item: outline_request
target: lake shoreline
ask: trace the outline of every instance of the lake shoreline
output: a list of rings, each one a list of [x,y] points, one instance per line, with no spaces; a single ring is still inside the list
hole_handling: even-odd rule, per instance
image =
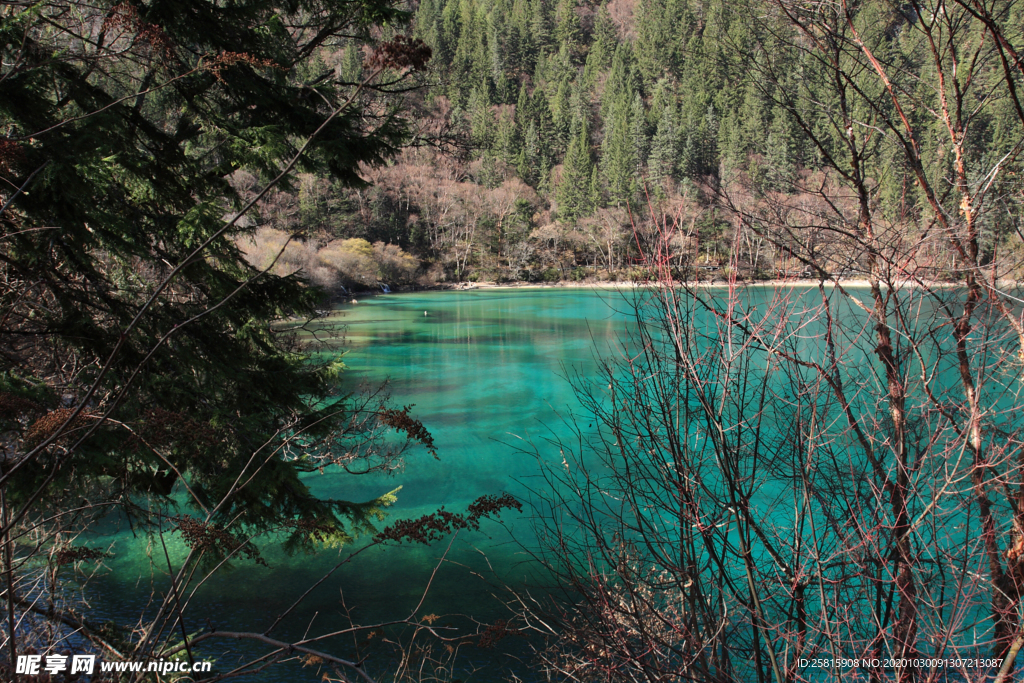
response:
[[[439,283],[432,285],[394,286],[389,293],[373,290],[358,291],[338,296],[338,300],[346,300],[354,297],[390,293],[441,291],[509,290],[571,289],[614,290],[657,287],[662,283],[654,282],[618,281],[586,281],[576,282],[564,281],[545,283],[481,281],[475,282],[464,281],[451,283]],[[674,285],[684,285],[698,289],[726,289],[734,285],[737,289],[817,287],[819,280],[807,278],[756,280],[738,280],[734,283],[721,280],[691,282],[674,281]],[[960,286],[955,282],[916,280],[903,280],[897,283],[899,288],[918,289],[928,288],[941,289]],[[869,280],[861,278],[825,280],[825,286],[855,289],[865,289],[871,286]],[[1019,286],[1018,281],[1000,281],[999,286]]]
[[[481,282],[464,282],[439,285],[425,289],[437,291],[448,290],[463,291],[477,289],[625,289],[641,287],[646,288],[659,286],[663,283],[653,282],[619,281],[596,281],[540,283],[501,283],[490,281]],[[762,280],[738,281],[734,283],[736,287],[744,288],[755,287],[797,287],[816,286],[819,281],[808,279],[789,279],[787,280]],[[675,281],[676,285],[685,285],[699,288],[727,288],[734,284],[727,281],[716,280],[712,281],[685,282]],[[869,287],[870,283],[865,279],[855,279],[853,280],[841,280],[840,284],[845,287]],[[834,282],[828,280],[827,285],[834,286]]]

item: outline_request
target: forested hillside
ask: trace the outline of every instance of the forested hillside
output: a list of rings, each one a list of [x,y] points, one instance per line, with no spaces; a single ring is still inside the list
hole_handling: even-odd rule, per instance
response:
[[[292,258],[323,283],[419,282],[642,278],[640,252],[667,217],[676,226],[667,257],[682,270],[762,278],[810,274],[807,264],[791,258],[792,247],[779,227],[778,203],[841,204],[850,198],[833,182],[852,169],[845,147],[852,139],[860,150],[856,171],[867,180],[873,204],[893,230],[912,240],[922,238],[907,276],[941,280],[953,275],[958,265],[944,238],[928,231],[931,207],[904,155],[907,140],[887,129],[883,119],[908,116],[924,173],[941,192],[949,192],[958,158],[947,132],[940,78],[926,34],[916,30],[915,10],[874,2],[857,9],[856,20],[876,54],[891,70],[892,87],[912,104],[909,112],[897,112],[867,63],[840,63],[840,78],[873,105],[852,103],[849,122],[842,118],[835,73],[813,48],[813,36],[775,4],[688,0],[612,0],[602,4],[557,0],[422,0],[415,12],[416,34],[432,47],[431,88],[421,94],[421,120],[431,120],[433,133],[391,165],[368,174],[373,189],[349,193],[313,177],[282,201],[294,207],[285,219],[280,211],[264,213],[273,228],[307,228],[316,248],[336,239],[361,238],[364,253],[373,242],[395,245],[419,259],[421,269],[359,271],[326,256]],[[981,225],[984,260],[1019,251],[1019,117],[1005,88],[992,87],[1005,76],[994,55],[976,52],[962,112],[967,118],[962,160],[971,183],[994,181]],[[865,273],[865,264],[837,255],[850,249],[835,233],[819,236],[820,246],[837,254],[830,275],[850,277]],[[356,76],[362,56],[355,42],[339,56],[340,69]],[[1000,18],[1010,26],[1019,21],[1019,8],[1007,8]],[[750,211],[775,215],[773,220],[751,220]],[[1018,276],[1013,265],[1003,275]]]

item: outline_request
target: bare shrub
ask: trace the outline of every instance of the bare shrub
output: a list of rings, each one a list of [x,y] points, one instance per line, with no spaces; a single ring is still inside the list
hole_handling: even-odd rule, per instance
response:
[[[419,262],[415,257],[402,250],[399,246],[377,242],[372,245],[373,257],[377,264],[381,278],[387,282],[409,282],[414,278],[419,268]]]
[[[276,275],[287,275],[296,274],[313,279],[313,274],[317,269],[315,245],[292,237],[284,231],[262,226],[249,238],[243,238],[239,244],[247,261],[253,266],[262,270],[270,269]],[[324,274],[318,274],[322,278]]]
[[[317,253],[318,262],[327,268],[333,269],[341,280],[345,282],[366,285],[375,285],[378,280],[378,269],[373,257],[373,248],[368,241],[360,238],[354,238],[332,242]]]

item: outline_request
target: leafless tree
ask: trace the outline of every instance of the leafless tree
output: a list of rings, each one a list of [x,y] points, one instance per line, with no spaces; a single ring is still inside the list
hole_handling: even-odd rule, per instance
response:
[[[707,289],[671,267],[670,238],[686,228],[678,219],[660,222],[660,237],[643,242],[643,261],[654,283],[627,303],[635,320],[618,356],[605,358],[600,379],[576,378],[585,411],[575,419],[577,441],[560,444],[563,465],[549,470],[554,497],[540,496],[545,534],[542,556],[575,592],[542,627],[555,643],[543,655],[551,669],[572,680],[900,680],[1010,680],[1022,642],[1022,541],[1021,297],[1017,283],[1004,279],[1021,265],[984,238],[983,226],[1017,221],[1007,169],[1022,144],[993,159],[973,134],[991,107],[1007,103],[1017,111],[1021,64],[1006,24],[1010,3],[804,3],[779,0],[749,14],[817,75],[793,86],[766,52],[749,56],[762,81],[826,162],[822,175],[799,175],[788,189],[750,193],[748,186],[723,184],[713,199],[732,221],[732,261],[726,285]],[[758,238],[813,277],[810,284],[741,287],[736,278],[743,245]],[[919,62],[913,69],[879,46],[895,24]],[[914,196],[899,213],[883,210],[882,190],[902,182]],[[955,255],[956,265],[929,260],[936,239]],[[828,92],[812,92],[809,82],[828,83]]]

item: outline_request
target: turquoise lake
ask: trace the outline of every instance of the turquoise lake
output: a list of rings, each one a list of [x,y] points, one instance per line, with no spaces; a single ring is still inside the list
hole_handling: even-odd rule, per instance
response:
[[[629,323],[629,292],[561,288],[415,293],[371,297],[339,307],[317,325],[344,335],[330,345],[347,363],[341,389],[349,391],[386,382],[394,404],[415,406],[411,412],[434,434],[438,460],[419,448],[408,453],[405,470],[393,475],[312,474],[308,482],[319,495],[366,501],[401,486],[389,519],[417,517],[443,507],[456,512],[481,495],[508,492],[524,500],[531,482],[539,484],[540,458],[558,458],[558,452],[546,440],[568,433],[561,419],[579,406],[566,375],[593,373],[596,353],[613,353]],[[342,594],[356,621],[363,623],[405,617],[417,602],[447,542],[370,550],[336,573],[272,634],[282,639],[301,638],[304,632],[329,632],[349,625],[342,611]],[[500,523],[484,522],[479,533],[460,533],[419,614],[464,615],[488,624],[508,614],[496,595],[500,582],[543,589],[545,580],[518,543],[529,546],[533,531],[528,513],[505,512]],[[201,630],[207,618],[217,629],[262,631],[298,594],[339,561],[338,550],[291,558],[267,548],[268,568],[243,563],[209,581],[193,598],[189,631]],[[162,592],[168,582],[161,548],[111,528],[102,540],[113,544],[110,572],[96,577],[89,593],[102,613],[116,619],[146,611],[152,587]],[[486,667],[471,680],[491,679],[497,669],[515,668],[522,677],[525,667],[493,650],[462,648],[458,661],[468,669]],[[352,656],[352,636],[323,643],[319,646],[340,656]],[[294,680],[295,671],[279,667],[260,675],[259,680]],[[184,552],[177,537],[167,537],[172,558]],[[219,659],[214,672],[223,674],[236,660]],[[526,655],[526,643],[511,642],[505,648]]]
[[[317,352],[324,358],[342,358],[346,366],[338,391],[349,394],[386,383],[394,405],[408,405],[434,436],[438,460],[419,448],[408,453],[404,469],[392,475],[311,474],[306,481],[319,496],[368,501],[401,486],[387,522],[418,517],[442,508],[457,513],[481,495],[510,493],[526,503],[523,513],[505,511],[499,523],[484,521],[479,532],[460,532],[433,580],[416,618],[437,614],[436,625],[466,633],[509,616],[504,585],[541,597],[554,586],[527,551],[535,545],[530,490],[544,490],[543,467],[563,462],[555,442],[573,436],[567,423],[575,411],[581,431],[590,427],[571,385],[599,377],[599,358],[619,359],[634,324],[634,299],[650,290],[523,289],[397,294],[371,297],[341,305],[301,333],[325,342]],[[418,603],[448,544],[447,540],[428,546],[373,547],[339,569],[270,634],[287,642],[348,627],[405,618]],[[264,552],[269,568],[243,562],[205,583],[192,597],[185,626],[192,634],[210,628],[261,632],[306,589],[352,551],[368,543],[365,538],[340,551],[289,557],[269,545]],[[115,555],[86,591],[95,612],[119,622],[156,611],[151,595],[163,596],[168,584],[163,548],[109,523],[93,545],[107,544]],[[453,679],[497,682],[513,671],[522,682],[544,680],[529,665],[530,646],[539,644],[514,635],[487,650],[468,644],[458,649]],[[817,289],[787,290],[786,310],[795,331],[791,349],[804,360],[822,360],[823,318],[812,309],[821,300]],[[850,342],[841,360],[853,381],[869,382],[878,372],[860,309],[846,300],[835,308],[835,318],[850,322],[842,332]],[[317,643],[316,647],[341,657],[367,656],[367,670],[386,681],[389,666],[375,643],[359,642],[348,634]],[[217,657],[214,673],[224,673],[267,648],[217,641],[200,655]],[[274,667],[248,680],[272,681],[319,680],[319,672],[293,664]],[[742,293],[744,305],[767,314],[777,290],[753,287]],[[755,496],[786,528],[787,510],[774,507],[775,488],[763,487]],[[955,387],[956,376],[948,356],[935,366],[938,385]],[[172,563],[186,552],[177,536],[167,537]],[[926,357],[949,345],[949,337],[940,331]],[[1000,396],[992,406],[1012,410],[1014,396]],[[934,304],[920,304],[921,320],[929,321]],[[852,290],[854,296],[867,298],[867,290]]]

